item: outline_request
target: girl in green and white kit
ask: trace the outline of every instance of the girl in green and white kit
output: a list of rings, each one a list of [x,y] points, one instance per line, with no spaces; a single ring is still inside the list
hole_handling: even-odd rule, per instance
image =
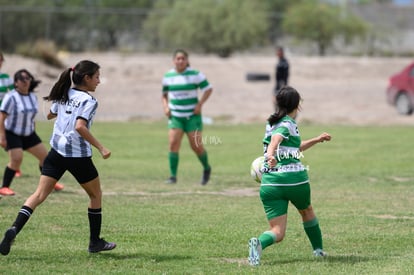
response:
[[[301,97],[294,88],[288,86],[281,89],[277,97],[277,112],[269,117],[264,140],[265,167],[261,182],[260,195],[271,230],[263,232],[258,238],[254,237],[249,240],[249,264],[253,266],[259,265],[262,250],[275,243],[283,241],[286,230],[288,205],[290,201],[298,210],[302,218],[303,226],[312,246],[314,256],[327,256],[323,249],[322,236],[318,221],[311,204],[311,194],[307,168],[301,163],[300,159],[303,155],[303,151],[318,143],[331,140],[331,136],[326,133],[302,142],[295,119],[300,108]]]
[[[174,68],[165,73],[162,82],[162,102],[165,115],[168,117],[169,159],[170,176],[166,183],[173,184],[177,183],[177,174],[179,159],[179,152],[184,134],[187,135],[191,148],[197,156],[203,167],[203,172],[201,180],[201,185],[206,185],[210,179],[211,169],[208,159],[208,155],[203,145],[202,138],[203,125],[201,112],[204,104],[210,96],[213,89],[203,73],[190,67],[189,63],[188,54],[184,49],[176,49],[173,55]],[[198,91],[202,92],[200,98],[198,98]]]

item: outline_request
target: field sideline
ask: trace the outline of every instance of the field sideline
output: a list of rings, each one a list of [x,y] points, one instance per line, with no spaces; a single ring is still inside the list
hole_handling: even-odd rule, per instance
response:
[[[300,125],[301,135],[305,140],[325,130],[333,135],[333,141],[315,146],[304,154],[303,162],[309,166],[314,207],[320,221],[325,247],[330,256],[323,260],[312,258],[311,249],[296,211],[290,206],[288,226],[284,242],[267,248],[263,253],[261,266],[254,268],[247,265],[247,240],[268,228],[258,194],[259,185],[249,177],[249,167],[252,160],[261,154],[264,124],[227,125],[223,124],[205,125],[204,141],[213,169],[211,182],[206,186],[199,186],[202,168],[189,147],[187,140],[183,140],[177,184],[172,186],[163,184],[168,175],[166,122],[142,122],[118,123],[96,122],[91,130],[112,153],[111,159],[103,160],[94,149],[94,160],[100,174],[104,196],[102,237],[117,243],[118,247],[113,251],[89,255],[87,251],[88,240],[87,197],[69,173],[60,180],[66,187],[64,191],[52,194],[36,211],[16,240],[9,255],[0,257],[0,274],[316,274],[414,274],[414,252],[412,245],[414,222],[414,193],[412,163],[412,142],[414,133],[405,126],[368,126]],[[11,225],[26,197],[36,189],[39,175],[36,160],[26,153],[22,167],[23,176],[14,180],[11,187],[17,192],[15,197],[3,197],[0,201],[0,235]],[[38,133],[47,145],[52,126],[51,122],[38,122]],[[1,153],[2,167],[7,163],[6,153]]]

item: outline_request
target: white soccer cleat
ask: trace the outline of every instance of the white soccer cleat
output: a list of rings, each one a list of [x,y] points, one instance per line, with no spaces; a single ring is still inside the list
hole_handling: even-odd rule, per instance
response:
[[[313,255],[316,257],[326,257],[327,255],[328,254],[321,249],[317,249],[313,251]]]
[[[250,239],[248,243],[249,247],[249,255],[248,260],[250,265],[253,266],[258,266],[260,263],[260,258],[262,251],[261,243],[260,242],[257,238],[254,237]]]

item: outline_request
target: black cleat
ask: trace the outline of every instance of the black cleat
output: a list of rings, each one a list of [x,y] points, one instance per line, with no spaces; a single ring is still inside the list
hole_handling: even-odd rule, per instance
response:
[[[0,253],[3,255],[8,255],[10,251],[11,246],[16,236],[16,229],[15,227],[11,227],[6,231],[3,239],[1,243],[0,244]]]
[[[175,184],[177,182],[177,178],[173,176],[172,176],[166,180],[166,183],[169,184]]]
[[[206,185],[208,182],[210,178],[211,171],[211,167],[207,168],[209,169],[203,171],[203,177],[202,175],[201,185]]]
[[[112,250],[116,247],[116,243],[114,243],[108,242],[103,239],[98,239],[100,240],[95,243],[90,243],[88,250],[91,253],[97,253],[103,251]]]

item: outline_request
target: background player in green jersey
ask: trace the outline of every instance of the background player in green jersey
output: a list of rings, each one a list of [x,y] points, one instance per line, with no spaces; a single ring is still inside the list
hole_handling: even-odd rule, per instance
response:
[[[294,88],[288,86],[282,88],[277,95],[276,102],[278,111],[269,117],[264,139],[265,163],[267,170],[262,176],[260,195],[269,224],[271,229],[261,234],[258,238],[254,237],[249,240],[249,263],[254,266],[259,265],[262,250],[275,243],[282,241],[285,235],[287,220],[287,212],[289,201],[295,206],[301,215],[304,229],[311,243],[314,256],[327,256],[323,249],[322,236],[318,221],[311,204],[311,194],[307,169],[300,161],[303,151],[318,143],[331,140],[331,136],[327,132],[306,141],[301,141],[299,131],[295,119],[300,108],[301,97]]]
[[[14,82],[12,78],[7,74],[0,71],[0,105],[1,105],[3,99],[6,93],[14,89]],[[0,70],[2,66],[4,61],[5,61],[3,53],[0,50]],[[21,175],[21,171],[19,170],[17,170],[15,174],[16,177],[20,177]]]
[[[179,152],[183,136],[186,134],[192,149],[195,153],[203,166],[203,175],[200,183],[204,185],[208,183],[211,171],[211,167],[208,161],[208,155],[204,148],[202,141],[202,134],[203,126],[201,113],[202,107],[212,93],[212,87],[209,83],[204,74],[199,71],[192,69],[189,65],[188,54],[185,50],[179,49],[174,52],[173,57],[174,68],[164,74],[162,83],[163,87],[162,92],[163,92],[162,101],[165,114],[169,119],[168,123],[169,133],[169,156],[170,176],[167,182],[173,184],[177,182],[177,172],[179,160]],[[199,89],[202,94],[200,100],[198,96]]]
[[[14,85],[13,80],[9,75],[0,71],[0,103],[1,104],[3,98],[6,93],[11,90],[14,89]],[[0,50],[0,70],[4,61],[4,56],[2,52]]]

